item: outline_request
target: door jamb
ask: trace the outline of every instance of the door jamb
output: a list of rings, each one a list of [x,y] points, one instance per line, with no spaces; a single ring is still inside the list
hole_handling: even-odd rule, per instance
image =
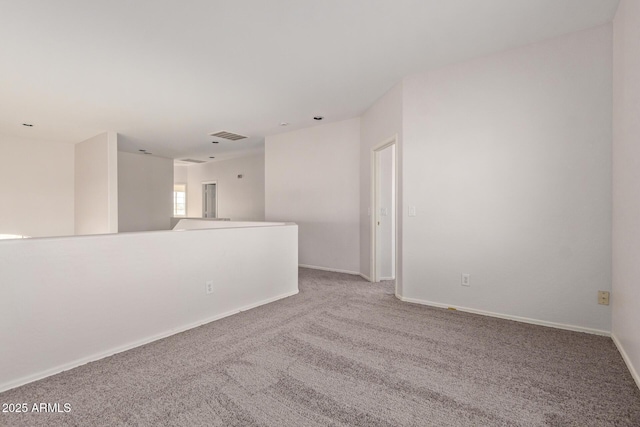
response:
[[[395,292],[397,295],[398,271],[398,195],[398,157],[397,135],[392,136],[371,149],[371,176],[370,187],[371,191],[370,240],[370,276],[372,282],[378,282],[376,252],[378,235],[376,223],[379,212],[377,212],[378,196],[379,191],[378,186],[378,176],[380,172],[378,164],[378,156],[381,151],[387,148],[395,145],[396,150],[394,158],[394,178],[395,184],[394,201],[395,213],[394,211],[395,229],[395,281]]]

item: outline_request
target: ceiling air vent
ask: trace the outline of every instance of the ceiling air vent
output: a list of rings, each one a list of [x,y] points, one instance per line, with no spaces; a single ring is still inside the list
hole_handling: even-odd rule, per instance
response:
[[[181,159],[180,161],[184,162],[200,164],[201,163],[206,163],[206,161],[191,159]]]
[[[235,141],[247,138],[246,136],[240,135],[225,131],[220,131],[215,133],[211,133],[210,136],[215,137],[226,139],[230,140]]]

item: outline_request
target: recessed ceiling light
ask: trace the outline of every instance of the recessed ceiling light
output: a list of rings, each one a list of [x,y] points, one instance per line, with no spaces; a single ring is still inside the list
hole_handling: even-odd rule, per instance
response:
[[[314,116],[313,119],[318,121],[323,120],[324,117],[322,116]]]
[[[146,150],[144,149],[139,149],[140,152],[146,152]]]
[[[212,159],[216,158],[213,156],[208,157],[211,159]]]
[[[152,155],[151,154],[153,153],[145,151],[144,154]]]
[[[281,126],[288,126],[289,123],[285,122],[281,122],[280,125]]]
[[[212,141],[213,144],[217,144],[220,142],[218,141]]]
[[[25,123],[21,124],[26,127],[33,127],[33,124]]]

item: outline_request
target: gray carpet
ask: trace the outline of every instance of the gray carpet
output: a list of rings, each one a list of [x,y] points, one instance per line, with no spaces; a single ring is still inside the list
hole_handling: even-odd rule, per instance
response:
[[[370,284],[355,276],[300,269],[300,294],[163,340],[0,394],[0,402],[24,402],[71,403],[71,413],[0,414],[0,426],[105,426],[128,425],[151,426],[341,426],[640,426],[640,394],[611,340],[607,338],[404,303],[393,297],[390,283]]]

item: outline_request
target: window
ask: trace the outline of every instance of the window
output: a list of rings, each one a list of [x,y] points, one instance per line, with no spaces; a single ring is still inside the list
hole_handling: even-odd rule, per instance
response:
[[[174,184],[173,201],[174,206],[174,210],[173,215],[176,217],[182,216],[186,216],[186,184]]]

